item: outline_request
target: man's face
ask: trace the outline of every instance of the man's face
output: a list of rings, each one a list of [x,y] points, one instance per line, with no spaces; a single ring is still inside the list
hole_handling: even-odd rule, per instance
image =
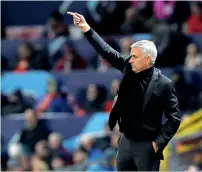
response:
[[[74,152],[73,156],[73,160],[75,164],[80,163],[84,161],[85,161],[85,160],[87,157],[86,153],[83,152],[78,150],[79,151]]]
[[[87,99],[91,101],[95,100],[97,96],[97,89],[95,85],[93,84],[91,85],[89,85],[87,91]]]
[[[18,51],[19,56],[22,58],[26,57],[30,57],[31,53],[29,47],[25,44],[23,44],[19,46]]]
[[[192,55],[190,56],[195,56],[197,53],[197,48],[195,44],[189,44],[187,48],[187,54]]]
[[[29,109],[25,111],[25,120],[28,128],[32,128],[36,126],[37,125],[37,121],[38,121],[36,116],[33,110]]]
[[[119,87],[119,80],[116,79],[112,81],[111,88],[111,92],[112,94],[116,94],[117,91]]]
[[[131,51],[130,55],[131,55],[129,62],[131,64],[132,70],[133,71],[136,73],[140,72],[145,69],[147,69],[150,65],[151,57],[147,56],[149,57],[145,57],[144,53],[142,52],[141,48],[135,48],[137,47],[131,49]]]
[[[42,158],[47,157],[49,153],[49,151],[48,146],[46,141],[42,140],[38,142],[37,143],[35,146],[35,151],[38,156]]]
[[[61,142],[60,138],[58,138],[58,137],[54,135],[50,135],[49,140],[48,138],[49,147],[52,149],[56,149],[60,148]]]

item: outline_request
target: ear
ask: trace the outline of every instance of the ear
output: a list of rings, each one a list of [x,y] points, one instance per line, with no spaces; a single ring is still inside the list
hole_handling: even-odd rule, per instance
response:
[[[145,57],[147,58],[147,63],[150,65],[152,65],[152,61],[150,56]]]

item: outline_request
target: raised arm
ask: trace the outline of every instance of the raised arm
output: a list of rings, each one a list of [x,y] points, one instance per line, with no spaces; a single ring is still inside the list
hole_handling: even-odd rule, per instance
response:
[[[85,20],[84,16],[77,13],[68,12],[66,13],[72,16],[73,16],[73,21],[75,26],[79,27],[85,35],[88,40],[91,44],[101,56],[105,59],[114,67],[121,71],[123,71],[125,63],[128,57],[120,53],[115,50],[104,41],[88,24]]]

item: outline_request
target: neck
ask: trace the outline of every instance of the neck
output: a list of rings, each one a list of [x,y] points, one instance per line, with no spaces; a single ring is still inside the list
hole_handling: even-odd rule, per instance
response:
[[[146,77],[152,75],[154,68],[154,66],[151,66],[145,69],[138,73],[140,74],[137,74],[141,77]]]
[[[155,67],[151,65],[151,66],[145,68],[139,71],[134,72],[136,73],[141,73],[150,69],[154,68]]]
[[[155,66],[151,65],[147,67],[143,70],[141,71],[144,71],[154,68],[154,67]]]

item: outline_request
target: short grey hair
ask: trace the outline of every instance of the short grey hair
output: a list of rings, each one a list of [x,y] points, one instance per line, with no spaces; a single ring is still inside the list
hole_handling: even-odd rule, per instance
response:
[[[141,48],[145,56],[149,56],[151,57],[151,61],[154,66],[155,61],[157,57],[157,49],[155,44],[154,43],[154,42],[147,40],[140,40],[142,41],[138,41],[131,45],[131,48],[136,48],[134,47]]]

